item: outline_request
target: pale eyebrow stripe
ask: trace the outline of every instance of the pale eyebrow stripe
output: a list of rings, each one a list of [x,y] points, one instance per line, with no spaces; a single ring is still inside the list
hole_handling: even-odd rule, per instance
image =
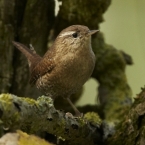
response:
[[[62,33],[59,37],[62,37],[73,34],[74,33],[76,32],[74,31],[70,31]]]

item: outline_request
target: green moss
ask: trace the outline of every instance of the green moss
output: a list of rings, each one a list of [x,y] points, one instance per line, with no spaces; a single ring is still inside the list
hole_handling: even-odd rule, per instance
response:
[[[16,144],[21,145],[35,145],[33,144],[37,145],[35,144],[40,145],[38,144],[45,145],[54,145],[48,142],[49,141],[46,142],[45,140],[33,135],[28,135],[28,134],[23,132],[19,130],[17,131],[18,139]]]
[[[12,95],[10,94],[0,94],[0,99],[8,102],[13,100]]]
[[[23,100],[31,105],[32,105],[36,104],[36,100],[30,98],[26,98],[22,97],[22,101]]]
[[[101,106],[102,109],[104,114],[104,118],[109,121],[120,121],[123,119],[122,117],[124,113],[132,104],[132,93],[131,89],[128,84],[125,72],[126,65],[128,64],[125,57],[129,57],[131,64],[132,60],[131,57],[123,52],[119,50],[118,50],[112,46],[104,43],[103,33],[98,33],[97,37],[93,38],[92,40],[93,50],[96,56],[96,65],[92,76],[98,80],[99,84],[98,91],[98,95]]]
[[[98,125],[96,126],[100,126],[102,122],[102,121],[97,113],[93,112],[89,112],[84,115],[84,119],[85,119],[95,126]]]

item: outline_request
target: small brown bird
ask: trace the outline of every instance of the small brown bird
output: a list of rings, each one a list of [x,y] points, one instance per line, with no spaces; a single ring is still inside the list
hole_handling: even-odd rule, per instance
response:
[[[41,57],[35,53],[35,51],[28,48],[22,44],[21,44],[17,42],[13,42],[14,46],[18,48],[26,57],[28,60],[29,65],[30,69],[30,84],[36,84],[37,88],[46,95],[46,96],[51,97],[54,99],[57,97],[63,97],[67,99],[67,100],[73,108],[77,116],[81,115],[80,114],[80,113],[77,109],[72,103],[70,99],[70,96],[76,92],[88,79],[91,75],[93,71],[95,64],[95,56],[92,50],[91,43],[91,35],[98,32],[98,30],[89,30],[88,27],[81,25],[73,25],[69,27],[68,27],[60,32],[60,33],[57,37],[52,46],[46,53],[43,57]]]

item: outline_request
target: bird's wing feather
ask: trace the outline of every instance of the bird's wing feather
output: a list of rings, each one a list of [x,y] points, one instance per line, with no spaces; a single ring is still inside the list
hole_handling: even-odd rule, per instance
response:
[[[50,58],[46,57],[42,59],[31,72],[30,82],[29,80],[30,84],[34,85],[39,77],[41,77],[47,73],[49,73],[54,69],[55,65],[53,59],[48,59]]]

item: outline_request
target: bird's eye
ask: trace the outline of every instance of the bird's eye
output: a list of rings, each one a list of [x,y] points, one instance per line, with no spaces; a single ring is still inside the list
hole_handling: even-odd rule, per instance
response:
[[[71,35],[75,38],[77,38],[78,35],[77,32],[76,32]]]

